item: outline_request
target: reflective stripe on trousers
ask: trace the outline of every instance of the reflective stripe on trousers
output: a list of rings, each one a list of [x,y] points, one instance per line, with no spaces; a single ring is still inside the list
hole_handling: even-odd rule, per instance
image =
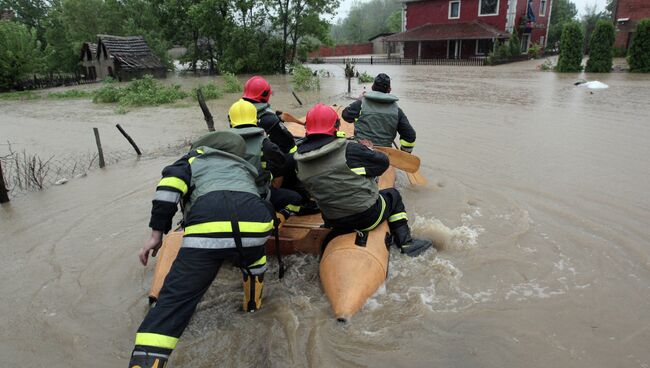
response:
[[[233,238],[215,238],[195,237],[187,236],[183,238],[182,247],[188,248],[209,249],[219,249],[236,248],[236,244]],[[250,247],[261,246],[265,244],[268,237],[242,237],[241,239],[243,247]]]

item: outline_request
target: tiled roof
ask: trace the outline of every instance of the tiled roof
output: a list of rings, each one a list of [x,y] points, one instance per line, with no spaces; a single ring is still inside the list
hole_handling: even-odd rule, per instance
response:
[[[481,39],[504,38],[508,38],[510,34],[500,31],[496,28],[487,24],[477,21],[467,23],[432,24],[428,23],[423,25],[409,30],[386,37],[386,41],[398,42],[409,41],[426,41],[443,40],[466,39]]]
[[[142,36],[129,36],[125,37],[108,35],[98,35],[98,46],[103,45],[109,55],[113,56],[116,60],[120,62],[122,69],[129,70],[159,68],[165,68],[160,60],[151,50]]]

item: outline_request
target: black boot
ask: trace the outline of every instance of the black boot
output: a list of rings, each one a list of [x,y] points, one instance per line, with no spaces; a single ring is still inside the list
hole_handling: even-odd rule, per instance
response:
[[[129,368],[163,368],[166,366],[169,356],[168,354],[165,354],[149,352],[134,349],[129,364]]]
[[[401,253],[405,254],[411,257],[415,257],[419,255],[429,248],[433,245],[432,241],[423,239],[412,239],[408,225],[405,224],[403,225],[391,230],[395,244],[401,249]]]

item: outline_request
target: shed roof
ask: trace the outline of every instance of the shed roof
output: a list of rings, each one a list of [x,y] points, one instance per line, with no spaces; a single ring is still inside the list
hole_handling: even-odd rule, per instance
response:
[[[395,34],[394,32],[386,32],[384,33],[380,33],[368,39],[368,41],[372,41],[377,38],[384,36],[387,36]]]
[[[386,41],[394,42],[411,41],[427,41],[444,40],[467,39],[479,39],[508,38],[510,34],[503,32],[492,26],[478,21],[472,21],[474,22],[462,23],[434,24],[430,23],[399,33],[387,37]]]
[[[80,58],[84,60],[85,53],[89,51],[91,56],[91,59],[97,56],[97,45],[96,43],[88,42],[84,42],[82,46]]]
[[[103,46],[108,54],[114,57],[121,65],[122,69],[128,70],[147,69],[164,68],[164,66],[158,57],[152,51],[142,36],[126,36],[98,35],[98,42],[97,46],[99,54],[101,51],[101,46]]]

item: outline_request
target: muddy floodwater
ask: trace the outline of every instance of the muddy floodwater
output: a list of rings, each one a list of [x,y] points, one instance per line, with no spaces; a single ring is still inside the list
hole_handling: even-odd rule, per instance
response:
[[[650,76],[616,73],[605,75],[564,75],[535,71],[536,61],[494,67],[394,66],[359,65],[359,71],[388,73],[393,79],[393,91],[418,134],[416,152],[422,159],[422,173],[431,181],[428,187],[412,188],[404,176],[397,179],[416,234],[434,239],[437,249],[412,260],[392,251],[387,282],[346,326],[335,321],[319,284],[317,258],[295,254],[284,261],[290,265],[286,278],[278,282],[274,258],[267,277],[263,310],[252,315],[240,312],[240,272],[226,266],[206,295],[171,359],[174,367],[650,367]],[[0,208],[0,367],[126,367],[136,329],[147,311],[147,294],[154,268],[139,265],[136,254],[146,239],[151,200],[161,169],[176,156],[151,154],[161,147],[174,146],[205,131],[200,110],[196,106],[141,108],[124,115],[114,114],[115,106],[95,105],[87,100],[0,101],[0,143],[49,155],[93,151],[92,127],[99,127],[107,150],[130,149],[113,125],[120,122],[147,153],[139,160],[128,158],[57,187],[19,196]],[[307,106],[318,101],[347,105],[342,65],[316,65],[333,75],[322,79],[320,92],[297,94]],[[272,76],[273,107],[300,115],[306,112],[291,96],[285,76]],[[228,95],[210,104],[217,126],[224,126],[225,110],[238,95]],[[609,84],[609,89],[593,90],[572,85],[580,77]],[[171,78],[188,89],[209,78]],[[353,82],[354,96],[364,88]]]

